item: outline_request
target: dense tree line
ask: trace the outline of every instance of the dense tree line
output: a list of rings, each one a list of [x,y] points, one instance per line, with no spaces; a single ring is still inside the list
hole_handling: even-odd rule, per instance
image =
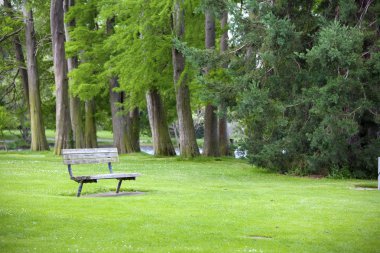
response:
[[[56,129],[54,153],[59,155],[62,148],[86,148],[97,147],[96,128],[112,129],[114,142],[120,153],[138,152],[140,134],[145,125],[152,136],[155,155],[175,156],[169,125],[175,124],[178,131],[180,154],[184,157],[200,156],[193,116],[196,110],[204,113],[204,144],[202,148],[204,156],[227,156],[237,145],[248,152],[248,158],[252,163],[277,171],[304,175],[312,173],[361,177],[373,177],[376,172],[376,158],[380,149],[380,86],[379,3],[372,0],[331,1],[327,0],[252,0],[248,1],[206,0],[147,0],[120,1],[84,0],[18,1],[4,0],[1,7],[0,50],[2,60],[0,66],[0,105],[1,129],[19,127],[24,139],[34,151],[48,149],[45,133],[45,127]],[[227,128],[227,121],[238,123],[241,129],[240,138],[231,143]]]

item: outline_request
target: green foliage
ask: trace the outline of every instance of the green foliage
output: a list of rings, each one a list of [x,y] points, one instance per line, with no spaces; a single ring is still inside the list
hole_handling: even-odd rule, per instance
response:
[[[246,139],[243,143],[248,150],[250,159],[254,163],[283,173],[304,174],[316,173],[324,175],[329,174],[334,177],[348,176],[363,177],[375,177],[377,150],[379,143],[379,114],[378,109],[380,105],[379,88],[375,80],[379,80],[378,51],[378,39],[373,38],[371,28],[345,25],[353,22],[348,16],[357,6],[353,1],[339,2],[341,10],[340,21],[328,20],[331,6],[322,1],[313,4],[303,1],[277,1],[274,6],[261,5],[256,2],[246,4],[253,14],[245,18],[236,17],[241,28],[234,30],[239,43],[245,43],[253,53],[237,54],[232,61],[230,74],[237,89],[237,104],[235,117],[239,120],[245,129]],[[307,17],[312,17],[307,26],[302,22]],[[313,12],[324,13],[322,17],[312,16]],[[298,12],[297,9],[309,10],[309,13]],[[289,6],[285,14],[283,6]],[[374,11],[369,9],[370,16]],[[315,29],[317,23],[320,30]]]
[[[99,9],[101,5],[101,1],[91,1],[84,0],[80,1],[76,1],[74,6],[70,8],[65,18],[66,22],[73,20],[75,20],[75,26],[71,28],[70,35],[70,40],[66,44],[66,49],[68,57],[77,57],[80,65],[69,73],[70,81],[70,90],[72,94],[83,100],[89,100],[102,93],[107,88],[108,81],[103,74],[104,70],[104,65],[109,57],[104,48],[104,42],[106,35],[106,20],[98,18]]]
[[[8,130],[13,128],[15,125],[15,119],[13,115],[4,108],[6,107],[0,106],[0,136],[4,135],[3,134],[3,131],[8,129]]]
[[[323,28],[319,34],[317,44],[311,50],[307,50],[307,61],[310,67],[318,70],[331,71],[330,75],[334,75],[337,70],[348,68],[360,69],[362,65],[361,53],[363,44],[363,34],[358,28],[343,26],[336,22],[334,22],[328,26]]]
[[[132,108],[136,106],[145,107],[145,93],[152,88],[158,88],[169,104],[172,105],[169,101],[173,101],[173,79],[172,74],[173,68],[171,62],[171,7],[172,1],[128,1],[116,3],[117,9],[111,6],[102,9],[101,15],[106,16],[111,14],[115,16],[115,22],[114,31],[105,39],[103,48],[110,56],[105,63],[104,76],[117,76],[120,84],[120,90],[126,91],[127,99],[124,104],[128,108]]]

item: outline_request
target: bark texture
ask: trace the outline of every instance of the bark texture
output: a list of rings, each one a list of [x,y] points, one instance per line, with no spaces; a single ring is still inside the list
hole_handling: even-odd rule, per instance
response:
[[[127,127],[127,140],[126,145],[127,153],[140,152],[140,143],[139,139],[140,131],[140,120],[139,111],[138,107],[135,107],[134,109],[129,112],[126,123]]]
[[[219,147],[220,155],[223,156],[228,156],[229,154],[229,141],[227,127],[227,111],[226,100],[225,102],[222,98],[222,102],[219,108],[219,112],[220,112],[218,129],[219,131]],[[227,51],[228,47],[228,32],[227,30],[222,34],[220,42],[220,49],[221,53]],[[222,30],[226,29],[227,25],[228,17],[228,12],[224,10],[221,20],[221,28]],[[226,68],[228,66],[222,66]]]
[[[206,156],[218,156],[220,155],[219,151],[218,134],[218,121],[216,113],[217,109],[217,107],[210,104],[208,104],[205,109],[204,131],[204,145],[203,154]]]
[[[154,150],[154,155],[165,156],[172,156],[176,155],[173,145],[170,138],[166,116],[166,112],[163,105],[161,97],[159,93],[156,89],[152,89],[147,92],[146,96],[149,119],[152,134]]]
[[[226,156],[230,155],[229,148],[229,141],[227,125],[227,108],[223,102],[219,107],[219,110],[220,114],[218,123],[219,139],[219,151],[221,156]]]
[[[218,130],[217,107],[210,103],[206,105],[205,111],[204,134],[204,143],[203,154],[206,156],[219,156]],[[205,17],[205,43],[206,49],[211,49],[215,48],[215,20],[213,15],[210,10],[206,10]]]
[[[112,117],[113,139],[113,146],[117,148],[119,153],[122,154],[127,153],[126,145],[127,139],[126,127],[127,127],[125,118],[129,116],[123,114],[123,108],[117,104],[123,103],[124,97],[124,93],[114,91],[114,88],[118,88],[119,86],[116,76],[110,79],[109,88],[109,94],[110,92],[109,98],[111,110]]]
[[[75,148],[83,148],[85,147],[84,134],[84,122],[83,120],[84,116],[83,114],[84,110],[83,106],[84,107],[83,103],[79,98],[74,96],[70,96],[69,101],[70,99],[70,108],[71,124],[73,136],[73,139],[75,143]]]
[[[35,34],[34,27],[33,14],[31,9],[26,8],[27,3],[28,2],[24,1],[23,10],[26,26],[25,25],[26,42],[27,64],[28,81],[29,99],[30,116],[31,128],[31,151],[49,150],[45,134],[41,106],[41,102],[39,86],[39,80],[37,63],[37,59],[35,54],[36,48]]]
[[[56,124],[55,145],[54,152],[56,155],[60,155],[63,148],[70,148],[72,143],[71,134],[71,123],[69,105],[68,87],[67,70],[67,62],[65,56],[65,50],[64,46],[65,38],[64,23],[63,0],[51,0],[50,19],[52,38],[52,43],[54,66],[54,70],[56,89]]]
[[[192,117],[189,87],[187,81],[187,75],[184,71],[185,67],[185,58],[177,49],[173,48],[172,50],[173,66],[173,75],[176,94],[176,105],[179,127],[179,137],[180,141],[179,144],[181,156],[190,157],[199,156],[199,149],[197,145],[194,125]],[[173,26],[175,34],[178,39],[182,39],[185,32],[184,5],[184,0],[176,0],[174,4],[173,19]]]
[[[71,128],[72,126],[73,139],[75,143],[75,148],[85,148],[84,135],[83,108],[83,104],[79,98],[70,94],[69,95],[70,106]],[[67,59],[68,72],[69,72],[78,67],[78,61],[77,57],[72,57]],[[70,36],[69,31],[70,27],[75,27],[75,19],[70,22],[64,24],[66,41],[70,41]],[[74,0],[64,0],[64,12],[67,13],[70,7],[75,5]]]
[[[96,107],[94,99],[90,100],[85,102],[85,147],[88,148],[97,148],[96,123],[95,117]]]

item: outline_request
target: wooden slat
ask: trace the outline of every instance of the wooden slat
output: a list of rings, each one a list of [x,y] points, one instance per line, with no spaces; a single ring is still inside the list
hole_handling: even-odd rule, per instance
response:
[[[63,163],[67,165],[68,164],[90,164],[101,163],[118,162],[118,157],[113,157],[109,158],[95,158],[93,159],[89,158],[83,159],[85,158],[71,159],[65,159],[64,158]]]
[[[80,153],[114,153],[118,153],[117,148],[92,148],[90,149],[64,149],[62,150],[62,154],[70,154],[75,153],[73,154]]]
[[[118,153],[116,148],[94,148],[92,149],[63,149],[62,151],[63,159],[63,163],[66,164],[86,164],[101,163],[118,162]]]
[[[63,155],[63,159],[74,159],[85,158],[83,159],[90,158],[103,158],[118,157],[118,153],[111,153],[107,152],[105,153],[77,153],[65,154]]]
[[[72,180],[79,181],[91,180],[106,179],[133,179],[141,175],[137,173],[129,173],[127,174],[105,174],[86,176],[77,176],[72,178]]]

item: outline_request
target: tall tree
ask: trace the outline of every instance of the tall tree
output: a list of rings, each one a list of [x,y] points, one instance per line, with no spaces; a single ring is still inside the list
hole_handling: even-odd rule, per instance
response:
[[[25,121],[30,120],[30,109],[29,96],[28,73],[25,65],[25,59],[20,39],[18,35],[19,34],[15,34],[12,39],[12,43],[15,51],[15,56],[17,61],[19,73],[20,73],[21,81],[23,89],[23,95],[25,108],[24,110],[26,114],[22,115],[20,119],[21,127],[22,127],[23,139],[29,140],[29,132],[28,127],[25,126]],[[10,0],[4,0],[4,5],[7,9],[7,13],[10,17],[14,17],[14,14]]]
[[[171,111],[162,109],[172,101],[173,87],[172,82],[173,78],[172,57],[172,34],[170,14],[172,14],[171,1],[151,1],[139,0],[132,3],[120,3],[118,17],[122,16],[127,18],[124,20],[117,18],[118,26],[113,35],[108,38],[107,44],[111,45],[108,52],[112,52],[113,56],[107,63],[110,68],[114,68],[114,73],[118,78],[120,89],[126,93],[126,108],[130,110],[136,107],[146,107],[143,102],[144,96],[147,105],[151,129],[152,130],[154,150],[156,155],[175,155],[174,149],[169,135],[167,117]],[[114,43],[120,43],[121,47],[113,47]],[[129,128],[129,120],[127,117],[127,128]],[[127,130],[128,134],[135,132]],[[134,114],[129,113],[130,116]],[[136,140],[139,138],[132,138]]]
[[[31,128],[31,150],[34,151],[47,150],[48,148],[42,115],[39,82],[38,70],[36,54],[36,43],[35,36],[34,23],[32,9],[30,9],[26,0],[24,0],[23,10],[25,21],[26,46],[27,58],[28,85],[29,91],[29,100]]]
[[[64,20],[63,0],[51,0],[50,18],[50,22],[52,37],[52,44],[54,65],[54,69],[56,89],[56,125],[55,144],[54,153],[60,156],[62,148],[69,148],[71,145],[71,136],[70,132],[71,124],[69,105],[67,70],[67,62],[65,56],[65,49],[64,45],[65,41]]]
[[[217,110],[216,106],[209,102],[206,106],[205,110],[204,129],[204,141],[203,154],[206,156],[220,156],[219,150],[218,127]],[[210,9],[206,9],[205,14],[205,45],[206,49],[215,49],[215,18],[213,13]],[[207,68],[206,73],[207,75],[208,70]]]
[[[188,75],[185,71],[185,58],[183,54],[173,47],[172,52],[173,63],[174,81],[176,96],[176,105],[179,125],[180,145],[180,155],[186,157],[193,157],[199,155],[199,150],[196,142],[196,138],[190,103],[190,92],[188,84]],[[185,31],[184,4],[184,0],[174,0],[173,15],[173,24],[174,36],[179,40],[183,39]]]
[[[176,154],[172,143],[170,138],[166,116],[166,112],[165,111],[163,102],[158,90],[153,88],[148,91],[146,95],[147,105],[148,112],[152,135],[154,150],[155,155],[169,156],[173,156]]]
[[[227,127],[227,103],[225,99],[221,98],[219,109],[220,114],[218,123],[220,155],[225,156],[229,155],[229,141]],[[221,53],[227,52],[228,48],[228,31],[227,27],[228,17],[228,11],[224,9],[220,23],[221,21],[221,29],[223,33],[222,34],[220,41],[220,49]],[[223,67],[228,68],[227,64],[226,63]]]
[[[125,115],[124,109],[122,105],[124,101],[125,97],[125,93],[116,90],[120,87],[118,82],[118,78],[116,76],[112,76],[109,81],[109,98],[111,110],[112,119],[113,139],[113,145],[117,148],[119,153],[124,154],[122,153],[127,153],[127,146],[132,146],[127,144],[130,140],[127,137],[127,124],[126,120],[129,115]],[[107,35],[112,35],[115,21],[115,17],[107,18],[106,27],[106,31]]]
[[[74,143],[76,148],[85,148],[84,136],[83,115],[83,104],[77,95],[69,94],[70,108],[71,123],[73,135]],[[68,73],[78,67],[78,56],[72,56],[67,59]],[[70,35],[69,30],[75,26],[75,19],[73,19],[65,24],[65,36],[66,42],[70,42]],[[64,0],[64,10],[65,14],[69,12],[70,7],[75,6],[75,0]]]

